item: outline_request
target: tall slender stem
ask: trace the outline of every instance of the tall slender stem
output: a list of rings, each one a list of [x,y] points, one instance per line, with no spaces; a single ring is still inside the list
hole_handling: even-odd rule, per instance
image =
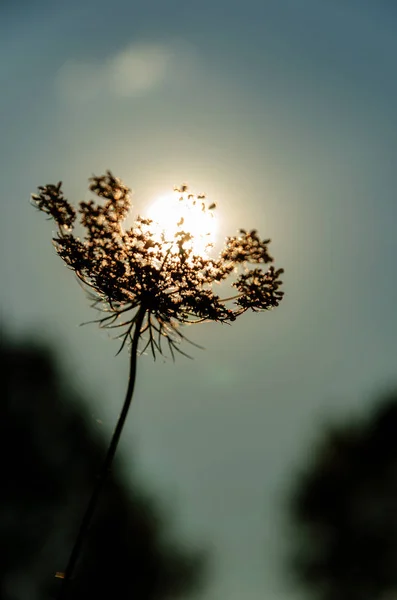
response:
[[[111,470],[112,464],[126,419],[132,399],[135,384],[138,344],[142,326],[146,310],[142,305],[136,316],[135,323],[134,333],[132,341],[128,387],[121,413],[118,420],[103,464],[83,518],[80,527],[79,531],[66,568],[64,574],[63,582],[59,596],[59,600],[64,600],[67,596],[69,586],[83,543],[101,493],[108,475]]]

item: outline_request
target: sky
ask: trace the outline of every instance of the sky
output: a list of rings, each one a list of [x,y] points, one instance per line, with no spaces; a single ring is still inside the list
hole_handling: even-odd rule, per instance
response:
[[[215,555],[213,576],[199,600],[293,600],[301,596],[290,585],[282,561],[288,543],[282,507],[291,481],[305,460],[321,424],[330,417],[363,411],[378,392],[396,384],[397,319],[395,313],[397,290],[395,271],[397,202],[395,197],[397,144],[396,5],[388,0],[204,0],[194,3],[178,0],[19,1],[2,0],[0,7],[0,282],[1,315],[10,333],[22,336],[27,331],[55,343],[68,367],[71,379],[92,397],[92,417],[103,422],[104,435],[110,435],[124,394],[129,356],[115,357],[118,344],[94,326],[78,326],[93,317],[84,294],[50,245],[54,226],[29,206],[29,196],[40,185],[63,181],[65,194],[73,201],[88,200],[87,179],[110,168],[134,190],[134,209],[141,213],[160,195],[185,182],[217,203],[221,237],[242,228],[257,228],[262,237],[270,237],[276,267],[283,267],[285,297],[279,308],[266,314],[246,314],[231,327],[208,323],[189,329],[189,336],[207,349],[194,351],[194,360],[153,361],[149,355],[140,357],[136,395],[119,451],[127,477],[133,463],[170,508],[176,525],[188,542],[206,542]]]

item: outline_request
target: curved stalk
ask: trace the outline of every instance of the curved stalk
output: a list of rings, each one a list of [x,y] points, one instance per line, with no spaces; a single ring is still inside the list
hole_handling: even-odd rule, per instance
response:
[[[101,470],[98,476],[97,483],[93,491],[85,513],[81,523],[79,531],[66,568],[63,577],[63,582],[59,596],[59,600],[65,600],[69,587],[81,549],[97,504],[108,474],[109,474],[121,435],[132,399],[135,384],[138,344],[141,332],[142,325],[146,311],[145,307],[141,306],[135,318],[135,326],[131,349],[130,365],[128,386],[123,406],[116,426]]]

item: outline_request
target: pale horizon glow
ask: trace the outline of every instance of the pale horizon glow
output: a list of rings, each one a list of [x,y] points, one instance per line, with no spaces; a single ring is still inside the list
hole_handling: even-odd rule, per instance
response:
[[[158,241],[173,242],[178,231],[189,233],[194,237],[184,246],[190,245],[195,255],[206,256],[214,244],[218,227],[218,223],[213,211],[207,207],[212,204],[204,198],[197,197],[189,192],[175,191],[169,194],[161,196],[154,201],[149,207],[147,215],[153,222],[152,227],[155,237]]]

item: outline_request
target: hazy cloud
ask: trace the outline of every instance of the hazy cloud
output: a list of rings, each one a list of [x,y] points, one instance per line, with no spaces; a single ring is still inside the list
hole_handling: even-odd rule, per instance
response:
[[[101,63],[93,62],[82,62],[70,61],[65,63],[58,72],[56,83],[59,94],[66,100],[77,102],[88,102],[99,96],[130,97],[141,95],[158,86],[165,78],[174,58],[174,51],[165,45],[147,44],[140,43],[132,45]]]

